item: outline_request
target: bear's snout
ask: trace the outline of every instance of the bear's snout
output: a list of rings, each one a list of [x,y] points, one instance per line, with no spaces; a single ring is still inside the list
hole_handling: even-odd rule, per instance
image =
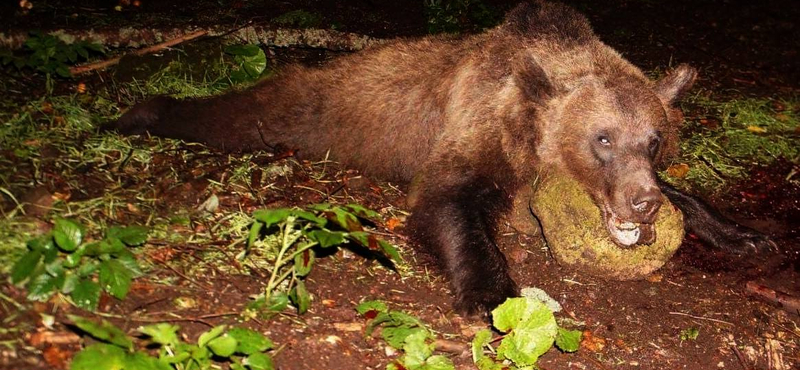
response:
[[[648,223],[652,223],[655,219],[655,217],[662,203],[662,195],[660,191],[657,187],[649,186],[651,187],[641,188],[635,192],[630,202],[632,208],[641,218],[641,222]]]

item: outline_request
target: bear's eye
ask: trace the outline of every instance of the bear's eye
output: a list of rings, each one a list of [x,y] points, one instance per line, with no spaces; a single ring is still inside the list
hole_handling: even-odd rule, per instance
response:
[[[654,157],[658,151],[660,144],[660,138],[658,137],[654,137],[650,142],[648,148],[649,152],[652,157]]]
[[[599,135],[601,136],[598,136],[597,140],[601,145],[606,146],[610,146],[611,144],[611,142],[608,136],[604,135]]]

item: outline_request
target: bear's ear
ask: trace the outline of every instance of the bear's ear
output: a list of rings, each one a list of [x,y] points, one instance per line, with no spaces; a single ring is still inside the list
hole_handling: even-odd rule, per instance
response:
[[[528,99],[538,102],[543,101],[552,96],[554,92],[554,88],[546,73],[536,60],[534,56],[528,53],[523,53],[523,55],[516,57],[513,63],[513,76],[516,84],[526,97]]]
[[[666,103],[671,105],[680,100],[684,95],[692,86],[697,77],[697,73],[696,69],[686,64],[682,64],[656,82],[654,89],[657,95]]]

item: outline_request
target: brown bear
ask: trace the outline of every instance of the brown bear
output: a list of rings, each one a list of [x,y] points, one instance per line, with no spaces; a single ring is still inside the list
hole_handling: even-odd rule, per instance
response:
[[[297,148],[307,157],[330,157],[369,175],[407,183],[414,180],[417,194],[407,226],[414,241],[437,256],[455,291],[455,307],[462,313],[486,313],[518,290],[509,274],[506,260],[495,244],[496,220],[509,210],[520,187],[550,167],[570,172],[590,194],[605,219],[611,238],[622,247],[654,241],[653,222],[664,194],[685,213],[685,228],[714,246],[741,252],[770,244],[764,236],[725,219],[702,202],[668,187],[658,179],[654,170],[676,153],[682,114],[674,105],[693,84],[697,72],[683,64],[658,81],[650,81],[642,72],[597,38],[585,17],[561,3],[520,4],[508,14],[501,25],[482,34],[461,39],[430,37],[414,40],[399,40],[333,61],[320,68],[291,68],[246,90],[193,101],[158,97],[128,110],[112,127],[125,134],[145,133],[200,142],[227,150],[249,150],[282,147]]]

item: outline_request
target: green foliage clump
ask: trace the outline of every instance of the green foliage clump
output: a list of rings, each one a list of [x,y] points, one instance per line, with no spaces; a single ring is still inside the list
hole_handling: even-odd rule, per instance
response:
[[[480,0],[425,0],[424,5],[424,10],[428,26],[428,30],[429,34],[450,33],[456,34],[468,30],[479,31],[497,25],[501,18],[501,14]]]
[[[393,245],[377,237],[364,228],[364,222],[379,217],[378,213],[356,204],[337,206],[329,204],[315,204],[302,209],[296,208],[282,208],[255,211],[253,215],[254,220],[249,232],[246,254],[253,248],[260,248],[268,255],[272,255],[272,271],[265,290],[265,294],[250,305],[251,310],[265,310],[269,313],[283,310],[290,301],[302,315],[310,308],[311,299],[303,279],[309,274],[316,258],[316,248],[327,249],[346,245],[359,248],[390,265],[402,262],[399,253]]]
[[[68,44],[56,36],[34,31],[23,45],[22,54],[18,56],[7,50],[0,52],[0,63],[4,66],[12,65],[19,70],[28,69],[48,75],[56,75],[66,78],[71,77],[69,66],[89,59],[92,54],[104,54],[105,50],[102,45],[82,40]]]
[[[225,48],[225,53],[233,57],[233,62],[235,67],[230,74],[231,81],[235,83],[254,81],[260,78],[266,73],[268,73],[266,56],[264,52],[258,45],[252,44],[246,45],[230,45]]]
[[[578,350],[582,332],[573,330],[567,330],[558,326],[552,311],[543,303],[535,298],[509,298],[502,304],[492,311],[493,325],[496,329],[504,334],[500,343],[495,349],[493,345],[492,331],[485,329],[477,332],[472,344],[473,360],[479,369],[483,370],[506,369],[533,369],[538,358],[549,350],[554,344],[564,352],[574,352]],[[502,361],[508,361],[513,365],[506,365]],[[487,350],[491,355],[486,355]]]
[[[768,165],[781,157],[793,163],[800,163],[800,148],[797,144],[797,135],[800,128],[800,102],[796,98],[782,99],[744,99],[720,102],[697,96],[689,103],[699,107],[704,113],[705,118],[699,118],[688,122],[687,132],[692,133],[682,140],[680,161],[689,171],[674,177],[677,172],[667,173],[673,175],[669,179],[677,183],[681,178],[700,187],[718,191],[731,181],[742,180],[749,177],[749,170],[755,167]]]
[[[45,301],[56,292],[69,295],[76,306],[89,310],[96,309],[102,289],[118,299],[124,299],[129,290],[132,279],[141,275],[141,271],[135,256],[127,247],[142,245],[147,239],[147,229],[139,226],[117,227],[109,228],[103,240],[86,242],[86,231],[83,225],[68,219],[57,219],[52,232],[27,242],[28,251],[14,265],[11,271],[11,282],[16,283],[24,283],[28,290],[28,300]]]
[[[376,328],[381,327],[381,335],[388,345],[403,352],[402,356],[387,365],[387,370],[398,370],[402,369],[415,370],[451,370],[455,367],[450,359],[442,355],[434,355],[436,337],[420,319],[401,311],[389,310],[385,303],[378,301],[364,301],[356,307],[357,312],[369,321],[366,327],[365,336],[370,337]]]
[[[322,22],[323,17],[318,13],[310,12],[303,10],[293,10],[272,19],[272,22],[286,27],[309,28],[317,28]]]
[[[116,326],[106,321],[97,322],[70,314],[69,318],[78,328],[100,342],[86,347],[73,358],[70,370],[204,370],[221,367],[216,362],[226,362],[231,370],[270,370],[275,368],[271,356],[265,352],[274,348],[272,341],[258,332],[244,328],[234,328],[228,329],[226,325],[217,326],[200,335],[196,344],[187,343],[181,340],[178,334],[179,326],[167,323],[160,323],[141,327],[137,330],[149,339],[148,348],[157,348],[159,357],[153,357],[145,351],[137,351],[132,338]]]

